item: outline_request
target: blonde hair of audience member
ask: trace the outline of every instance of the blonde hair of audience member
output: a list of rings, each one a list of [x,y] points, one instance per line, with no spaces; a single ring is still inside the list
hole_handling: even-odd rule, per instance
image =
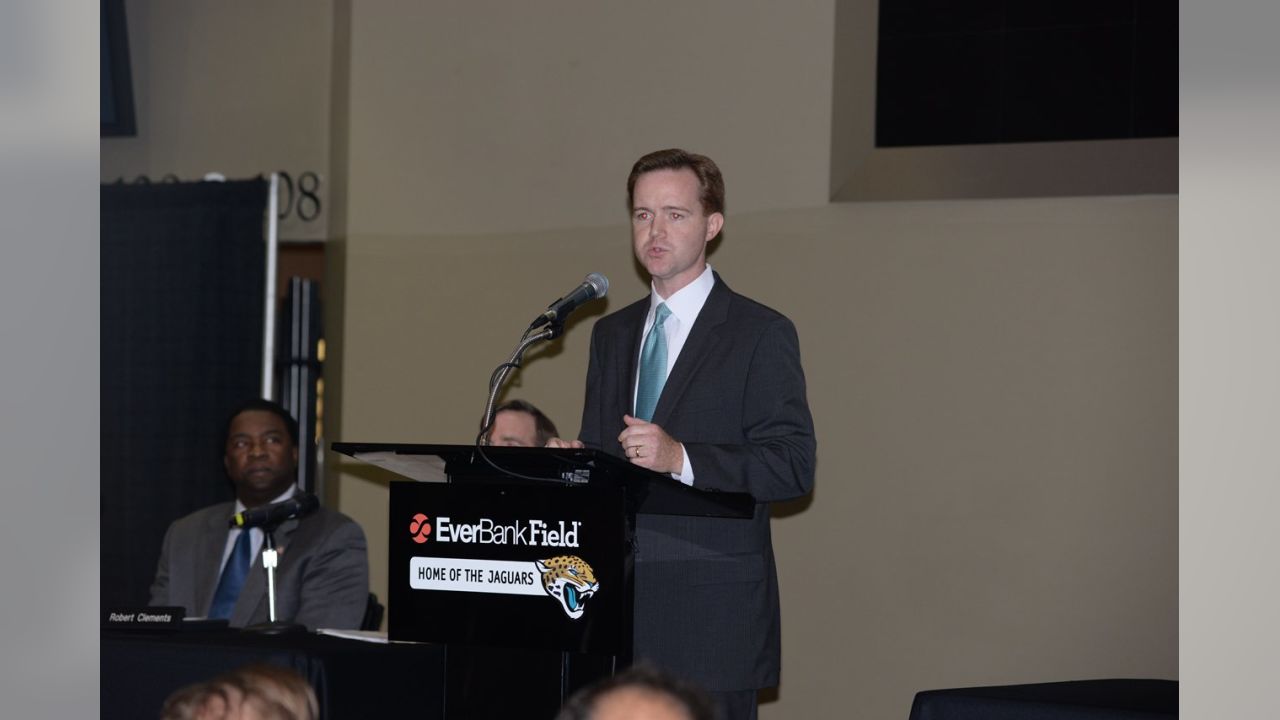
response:
[[[182,688],[166,699],[161,715],[161,720],[319,720],[319,708],[316,694],[304,678],[295,671],[275,665],[259,664],[237,669],[219,676],[210,681]]]

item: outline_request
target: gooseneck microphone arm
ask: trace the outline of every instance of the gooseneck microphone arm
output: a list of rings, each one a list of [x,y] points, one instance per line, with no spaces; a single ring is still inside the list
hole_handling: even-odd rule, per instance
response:
[[[536,481],[558,480],[554,477],[539,477],[529,476],[498,464],[486,451],[494,419],[494,405],[506,378],[512,370],[520,368],[525,351],[536,342],[553,339],[563,332],[563,318],[551,322],[548,326],[536,332],[532,326],[524,332],[520,342],[506,363],[499,365],[491,376],[488,396],[480,432],[476,440],[476,450],[479,457],[495,470],[507,476]]]
[[[477,445],[489,445],[488,435],[492,426],[496,399],[511,370],[521,367],[524,353],[536,342],[553,339],[563,332],[563,321],[552,323],[543,329],[535,332],[527,330],[508,360],[496,368],[490,379],[489,391],[482,421],[480,435],[477,439]]]
[[[507,361],[496,368],[490,379],[488,396],[481,424],[481,430],[476,442],[478,448],[489,444],[488,435],[492,427],[495,402],[511,370],[520,368],[525,351],[533,344],[542,340],[551,340],[563,333],[565,320],[575,310],[582,305],[593,300],[605,297],[609,286],[608,278],[596,271],[587,275],[583,283],[566,295],[552,303],[545,312],[536,317],[523,334],[519,343]],[[542,330],[534,331],[544,326]]]

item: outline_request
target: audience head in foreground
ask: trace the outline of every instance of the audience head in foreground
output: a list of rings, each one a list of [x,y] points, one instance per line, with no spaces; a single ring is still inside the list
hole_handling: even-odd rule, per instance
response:
[[[315,692],[303,677],[291,669],[267,664],[257,664],[243,667],[219,676],[209,681],[182,688],[166,698],[161,714],[161,720],[318,720],[319,706]]]
[[[708,696],[696,687],[648,665],[637,665],[605,680],[580,690],[571,697],[558,714],[556,720],[715,720],[715,712]]]

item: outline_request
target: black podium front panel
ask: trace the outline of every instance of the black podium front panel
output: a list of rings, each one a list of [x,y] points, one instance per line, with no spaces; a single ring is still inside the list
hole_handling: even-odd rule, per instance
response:
[[[631,559],[621,489],[563,485],[537,486],[392,482],[390,497],[389,639],[567,651],[597,655],[631,655]]]

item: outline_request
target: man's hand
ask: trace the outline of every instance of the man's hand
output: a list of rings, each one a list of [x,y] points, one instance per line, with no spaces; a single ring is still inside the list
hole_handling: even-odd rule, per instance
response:
[[[570,449],[581,449],[585,447],[584,443],[579,440],[565,440],[558,437],[554,437],[547,440],[545,447],[549,448]]]
[[[617,437],[631,463],[657,472],[679,474],[683,472],[683,449],[681,444],[672,438],[658,425],[629,416],[624,414],[624,421],[628,427]]]

